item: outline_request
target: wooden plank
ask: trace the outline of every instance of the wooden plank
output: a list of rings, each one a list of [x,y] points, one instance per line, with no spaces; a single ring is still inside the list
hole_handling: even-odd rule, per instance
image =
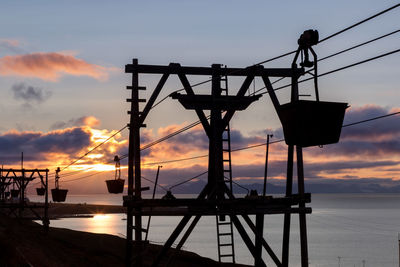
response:
[[[173,99],[177,99],[186,109],[196,109],[209,110],[213,109],[224,110],[243,110],[247,108],[251,103],[259,99],[262,95],[248,96],[220,96],[216,97],[211,95],[183,95],[178,93],[171,95]]]
[[[46,169],[1,169],[0,167],[0,171],[7,172],[27,172],[25,173],[30,172],[47,172],[50,170]]]
[[[264,197],[254,198],[244,198],[216,200],[185,198],[172,199],[168,200],[162,199],[140,199],[124,197],[124,206],[130,206],[135,207],[139,206],[144,207],[180,207],[189,206],[196,207],[202,206],[207,207],[212,206],[216,207],[217,206],[223,207],[238,206],[260,207],[267,206],[283,206],[298,205],[300,202],[300,196],[296,194],[289,197],[285,197],[273,198],[269,197],[263,198]],[[308,193],[304,193],[304,203],[311,203],[311,195]]]
[[[213,72],[211,67],[200,67],[182,66],[180,69],[175,67],[173,64],[168,66],[164,65],[146,65],[140,64],[136,65],[128,64],[125,67],[125,73],[133,73],[135,72],[143,74],[177,74],[182,73],[188,75],[204,75],[211,76]],[[224,76],[226,75],[231,76],[247,76],[253,74],[256,76],[261,76],[265,75],[275,77],[287,77],[298,76],[304,72],[304,68],[293,68],[295,69],[287,68],[259,68],[248,67],[244,68],[221,68],[221,75]]]
[[[133,210],[133,214],[140,214],[143,216],[183,216],[187,215],[196,216],[198,215],[203,216],[209,216],[232,215],[242,215],[271,214],[287,214],[285,213],[296,214],[302,213],[311,214],[312,210],[310,207],[302,208],[274,207],[276,208],[255,208],[241,207],[234,209],[223,209],[199,208],[177,207],[169,207],[151,208],[147,207],[142,209],[140,213]]]

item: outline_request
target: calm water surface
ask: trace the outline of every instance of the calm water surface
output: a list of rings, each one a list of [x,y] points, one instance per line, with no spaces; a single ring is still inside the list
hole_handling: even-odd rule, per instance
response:
[[[363,260],[366,266],[399,266],[399,255],[398,234],[400,230],[400,195],[388,194],[313,194],[311,206],[313,210],[312,214],[307,216],[309,258],[310,266],[339,266],[339,256],[340,258],[340,266],[363,266]],[[104,215],[97,215],[91,218],[66,219],[51,221],[51,226],[98,233],[106,233],[115,235],[124,236],[126,231],[125,214],[106,214]],[[210,258],[217,259],[215,217],[203,217],[186,243],[184,248]],[[179,221],[180,217],[152,217],[149,240],[154,243],[161,243],[165,241]],[[282,234],[283,215],[267,215],[265,219],[265,237],[280,259]],[[114,204],[120,205],[122,201],[122,195],[74,195],[68,196],[68,203]],[[290,254],[290,266],[300,266],[300,255],[298,221],[298,216],[293,215],[292,220]],[[236,259],[240,263],[253,264],[252,257],[241,240],[238,233],[235,233]],[[275,266],[265,253],[264,258],[269,266]],[[144,218],[145,225],[148,218]],[[35,200],[34,195],[30,199]]]

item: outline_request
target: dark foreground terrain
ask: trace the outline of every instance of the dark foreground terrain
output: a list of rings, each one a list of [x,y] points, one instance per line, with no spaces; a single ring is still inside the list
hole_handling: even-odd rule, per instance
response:
[[[116,236],[104,234],[96,234],[59,228],[52,228],[46,233],[41,225],[28,220],[23,221],[3,216],[0,216],[0,266],[124,266],[125,256],[125,239]],[[185,251],[178,251],[171,249],[161,266],[173,266],[243,266],[245,265],[220,264],[210,259],[202,257],[194,253]],[[151,261],[161,248],[161,246],[150,244],[146,246],[143,256],[145,266],[150,266]]]

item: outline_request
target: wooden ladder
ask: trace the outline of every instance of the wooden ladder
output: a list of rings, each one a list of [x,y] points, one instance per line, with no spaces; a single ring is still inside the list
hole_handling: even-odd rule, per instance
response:
[[[216,216],[217,235],[218,255],[219,263],[224,259],[224,262],[230,262],[235,263],[234,237],[233,232],[233,224],[229,216],[219,215],[221,216]],[[230,130],[229,123],[224,130],[222,142],[223,144],[223,160],[224,176],[225,182],[229,184],[229,188],[232,193],[232,172],[231,153]],[[223,82],[225,86],[221,86],[221,93],[228,96],[228,81],[227,76],[221,78],[221,82]],[[226,260],[230,258],[230,261]]]

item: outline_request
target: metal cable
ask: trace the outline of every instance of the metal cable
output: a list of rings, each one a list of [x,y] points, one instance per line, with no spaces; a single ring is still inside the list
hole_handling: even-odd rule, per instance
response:
[[[170,188],[169,186],[169,190],[170,190],[175,187],[182,185],[195,179],[209,172],[207,171],[204,172],[191,178],[178,183],[173,185]]]
[[[384,118],[397,115],[400,114],[400,112],[394,112],[385,115],[379,116],[364,120],[347,124],[343,125],[342,128],[359,124]],[[203,157],[207,157],[209,155],[202,155],[197,157],[185,158],[161,162],[147,163],[144,165],[151,165],[163,163],[169,163],[187,160],[199,158]],[[266,145],[266,143],[259,143],[261,144],[257,144],[245,147],[230,150],[232,151],[230,152],[242,151],[240,150],[245,150]],[[96,174],[105,171],[99,171],[97,173],[78,178],[76,179],[64,181],[66,182],[79,180],[87,178]],[[280,139],[280,140],[273,141],[269,143],[270,145],[275,143],[279,143],[284,141],[284,139]],[[187,180],[192,180],[208,172],[204,172],[198,176],[193,177]],[[150,181],[152,180],[146,178],[145,180],[149,181],[154,183],[154,181]],[[162,186],[158,184],[160,187]],[[172,188],[171,186],[170,189]]]
[[[391,51],[374,57],[344,66],[345,67],[338,68],[324,73],[317,75],[317,77],[321,77],[324,76],[343,70],[372,61],[386,56],[394,54],[400,52],[400,49],[396,49],[396,50]],[[291,83],[290,83],[274,89],[274,91],[277,91],[288,87],[291,86]],[[314,79],[314,77],[312,77],[298,81],[298,83],[301,83]],[[267,87],[263,87],[259,89],[254,93],[257,93],[266,88]],[[268,92],[269,91],[265,92],[260,93],[262,94],[267,94]]]
[[[365,19],[354,24],[339,31],[326,37],[318,42],[319,43],[323,42],[336,36],[351,29],[364,23],[381,15],[390,11],[391,10],[396,8],[400,6],[400,3],[391,7],[380,12]]]
[[[68,165],[62,168],[61,171],[65,170],[66,169],[80,160],[95,150],[99,147],[106,143],[107,142],[116,135],[128,127],[129,126],[125,126],[119,130],[115,133],[109,137],[104,141],[93,148],[77,159],[73,161]]]
[[[400,32],[400,29],[399,29],[397,30],[396,30],[386,34],[380,36],[367,41],[356,45],[346,49],[340,51],[325,57],[318,59],[318,63],[319,62],[332,57],[349,51],[354,49],[365,45],[371,43],[389,36],[394,34]]]
[[[392,10],[400,6],[400,4],[397,4],[393,6],[380,12],[365,19],[345,28],[330,35],[324,38],[317,43],[321,43],[334,37],[349,30],[366,22]],[[263,61],[262,61],[250,66],[256,66],[261,65],[292,54],[296,52],[298,50],[295,50],[288,52]],[[186,90],[183,88],[173,92],[162,99],[152,106],[153,109],[167,99],[171,94]],[[192,86],[193,87],[212,81],[212,79],[210,79],[199,83]]]

